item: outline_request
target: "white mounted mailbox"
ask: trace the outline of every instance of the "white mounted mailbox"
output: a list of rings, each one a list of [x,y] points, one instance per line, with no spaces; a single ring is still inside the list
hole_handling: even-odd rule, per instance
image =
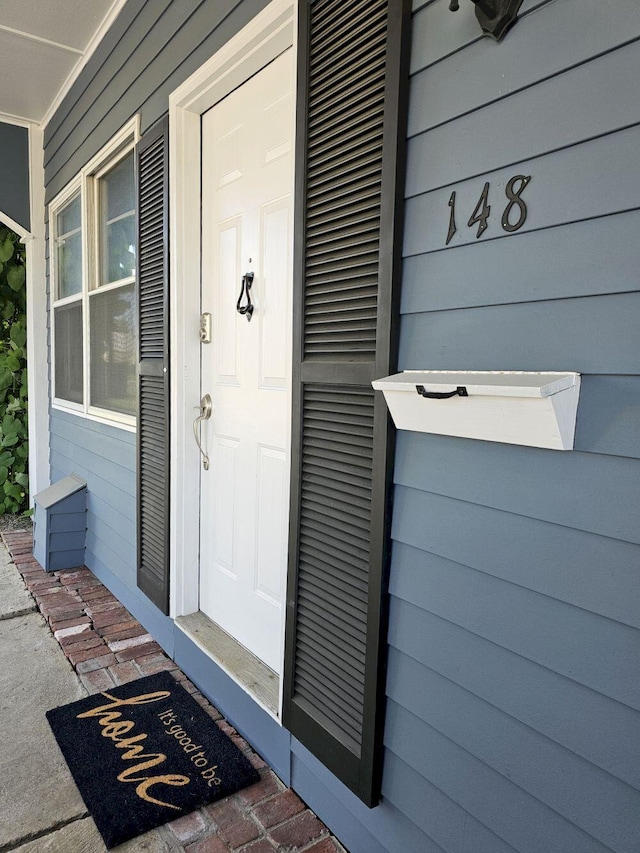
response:
[[[580,384],[580,374],[572,372],[468,371],[430,371],[409,370],[372,382],[374,389],[383,391],[396,428],[401,429],[562,450],[573,449]]]

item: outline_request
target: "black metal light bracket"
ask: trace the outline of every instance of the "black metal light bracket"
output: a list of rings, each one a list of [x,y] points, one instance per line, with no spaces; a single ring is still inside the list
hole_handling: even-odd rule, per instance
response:
[[[470,0],[476,5],[476,17],[484,34],[500,41],[515,22],[523,0]],[[458,0],[450,0],[450,11],[456,11],[460,8]]]

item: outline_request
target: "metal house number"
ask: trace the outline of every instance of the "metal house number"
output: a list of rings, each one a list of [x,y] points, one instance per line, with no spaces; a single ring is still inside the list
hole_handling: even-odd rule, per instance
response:
[[[515,175],[508,182],[505,188],[505,192],[508,202],[502,214],[501,223],[503,230],[510,233],[515,232],[524,225],[527,217],[527,206],[521,196],[527,185],[531,180],[531,176]],[[470,228],[477,224],[478,228],[476,235],[477,240],[487,228],[491,207],[488,202],[490,183],[486,182],[476,206],[467,223]],[[457,230],[455,217],[456,191],[452,191],[448,204],[450,209],[449,224],[446,245],[451,241]],[[519,216],[512,222],[516,210]]]

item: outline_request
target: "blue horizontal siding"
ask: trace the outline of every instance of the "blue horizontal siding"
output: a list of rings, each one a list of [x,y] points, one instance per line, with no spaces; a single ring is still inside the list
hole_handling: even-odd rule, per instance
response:
[[[114,506],[123,506],[120,499],[124,494],[130,499],[135,497],[135,477],[134,472],[131,468],[124,465],[111,464],[108,459],[101,454],[76,442],[73,433],[64,438],[52,432],[51,441],[51,455],[66,460],[67,465],[72,465],[83,476],[82,472],[90,472],[94,475],[96,482],[96,491],[103,494],[105,499]],[[95,435],[96,446],[100,446],[101,438]],[[111,492],[112,484],[117,484],[116,492]],[[129,499],[125,505],[131,504]]]
[[[640,8],[635,0],[616,0],[614,14],[610,5],[599,0],[563,0],[562,3],[541,4],[520,19],[497,49],[485,39],[479,38],[479,27],[469,8],[467,13],[475,26],[476,39],[461,52],[457,51],[413,77],[410,98],[409,135],[437,126],[528,87],[616,48],[638,36],[640,28]],[[429,63],[428,40],[413,39],[413,66],[418,67]],[[465,40],[469,33],[469,22],[464,22],[460,34]],[[433,27],[432,39],[437,39],[442,29]],[[455,15],[451,15],[449,27],[457,26]],[[447,3],[439,3],[445,11]],[[426,9],[421,15],[430,15]]]
[[[616,850],[632,851],[635,843],[640,836],[639,792],[606,772],[549,739],[492,705],[403,655],[397,664],[389,698],[400,697],[406,708],[424,725],[432,728],[460,746],[514,784],[568,819],[585,832]],[[411,696],[411,703],[406,703],[406,696]],[[413,688],[415,684],[421,685],[418,691]]]
[[[403,431],[399,436],[396,467],[396,483],[417,489],[443,495],[572,528],[638,544],[640,540],[637,509],[640,504],[640,463],[636,460],[574,452],[568,453]]]
[[[449,4],[435,0],[413,0],[412,9],[414,13],[412,46],[410,70],[413,75],[420,71],[437,64],[450,55],[459,51],[474,42],[483,40],[473,8],[463,3],[454,16],[449,9]],[[519,19],[539,7],[554,0],[524,0],[519,11]]]
[[[640,64],[640,42],[637,41],[543,82],[539,85],[508,96],[481,110],[470,113],[412,139],[409,147],[406,184],[408,193],[413,195],[499,169],[506,164],[527,161],[640,122],[640,94],[635,75]],[[536,164],[531,164],[526,173],[535,173]],[[592,103],[598,103],[598,110],[592,109]]]
[[[410,551],[405,548],[397,550],[392,585],[394,593],[414,602],[417,606],[536,663],[634,709],[640,712],[640,680],[636,678],[640,635],[638,630],[604,618],[481,572],[433,555]]]
[[[608,376],[584,376],[582,387],[576,429],[575,448],[579,450],[603,454],[621,456],[636,459],[640,458],[640,376]]]
[[[388,691],[400,705],[400,692],[395,685],[405,657],[413,659],[521,722],[544,737],[557,743],[638,790],[640,718],[636,711],[493,642],[403,598],[394,582],[389,635],[390,646]],[[416,680],[405,701],[410,705],[424,693],[421,681]],[[435,694],[427,698],[437,703],[440,698]]]
[[[95,565],[108,566],[111,573],[123,583],[135,588],[136,562],[135,435],[128,431],[56,410],[51,410],[51,445],[50,460],[53,480],[71,473],[77,474],[87,480],[87,529],[85,563],[92,569]]]
[[[128,531],[117,533],[104,517],[89,511],[87,522],[93,544],[92,551],[108,565],[112,562],[120,567],[119,571],[114,572],[124,580],[132,581],[132,570],[135,571],[136,559],[135,527],[133,527],[134,538],[125,538]],[[104,558],[108,555],[108,559]]]
[[[399,367],[403,369],[510,370],[574,370],[583,374],[574,452],[566,453],[402,431],[397,441],[393,516],[384,794],[447,853],[491,849],[487,831],[518,853],[584,853],[589,850],[636,853],[640,836],[640,694],[636,675],[640,640],[637,592],[639,566],[640,446],[640,283],[640,185],[635,164],[640,146],[640,102],[636,82],[640,45],[640,5],[626,0],[612,8],[595,0],[523,3],[517,23],[498,47],[481,38],[471,3],[451,15],[445,3],[414,3]],[[522,195],[528,215],[520,230],[508,234],[501,226],[508,180],[517,173],[532,176]],[[488,229],[478,238],[477,225],[467,226],[486,181],[490,184]],[[457,231],[446,246],[453,190]]]
[[[450,250],[436,251],[406,258],[404,266],[401,310],[403,314],[593,296],[637,291],[640,250],[637,235],[640,231],[640,211],[637,210],[520,234],[517,239],[478,241]],[[567,264],[567,246],[580,245],[580,251],[572,255],[569,275]],[[490,274],[479,276],[477,271],[485,268]],[[554,306],[545,306],[550,313]]]
[[[404,238],[404,254],[408,256],[445,248],[449,219],[449,200],[453,187],[457,192],[458,230],[450,244],[450,249],[477,241],[477,227],[468,228],[465,223],[474,210],[487,180],[491,186],[489,201],[493,212],[481,240],[510,238],[514,240],[529,231],[636,209],[640,206],[640,176],[635,168],[640,140],[640,127],[635,126],[530,160],[514,161],[510,165],[441,189],[421,190],[425,182],[417,181],[406,189],[410,195],[406,204],[407,219]],[[509,180],[517,174],[532,176],[521,197],[528,209],[527,219],[518,232],[509,235],[501,228],[500,221],[507,204],[505,189]],[[515,222],[517,218],[515,214],[510,218]]]
[[[484,505],[401,486],[396,486],[393,534],[395,541],[478,570],[522,587],[631,627],[640,628],[640,614],[633,591],[637,583],[640,563],[640,546]]]
[[[640,292],[615,295],[455,310],[423,315],[410,314],[402,317],[399,363],[401,369],[508,370],[570,370],[585,374],[626,374],[637,375],[640,368],[640,350],[636,344],[640,334]]]
[[[604,853],[611,849],[581,830],[556,812],[472,755],[468,751],[429,726],[424,726],[417,717],[390,699],[387,708],[386,742],[393,752],[420,775],[481,822],[489,823],[494,833],[521,853]],[[453,851],[451,830],[447,848]]]
[[[386,849],[398,853],[404,853],[408,850],[432,850],[431,845],[438,843],[437,850],[463,850],[472,849],[474,853],[513,853],[513,847],[485,826],[444,792],[429,782],[424,773],[418,771],[389,749],[385,755],[383,796],[393,802],[398,803],[400,808],[424,834],[420,842],[411,847],[393,843]],[[393,747],[395,731],[388,734]],[[388,732],[394,728],[394,723],[389,719]]]
[[[131,467],[132,452],[135,447],[135,434],[128,430],[124,430],[110,426],[104,423],[83,418],[76,415],[53,410],[51,433],[63,439],[71,439],[75,445],[126,469]]]

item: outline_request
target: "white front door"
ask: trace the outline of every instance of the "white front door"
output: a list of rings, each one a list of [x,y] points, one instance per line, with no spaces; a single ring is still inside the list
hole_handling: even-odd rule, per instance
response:
[[[210,457],[210,469],[201,471],[200,540],[200,610],[277,673],[281,673],[286,570],[290,456],[291,318],[293,158],[293,52],[291,48],[202,115],[202,311],[212,315],[212,342],[201,346],[201,390],[212,397],[213,414],[202,426],[202,436]],[[245,277],[240,307],[246,308],[250,298],[253,309],[240,313],[237,309]]]

